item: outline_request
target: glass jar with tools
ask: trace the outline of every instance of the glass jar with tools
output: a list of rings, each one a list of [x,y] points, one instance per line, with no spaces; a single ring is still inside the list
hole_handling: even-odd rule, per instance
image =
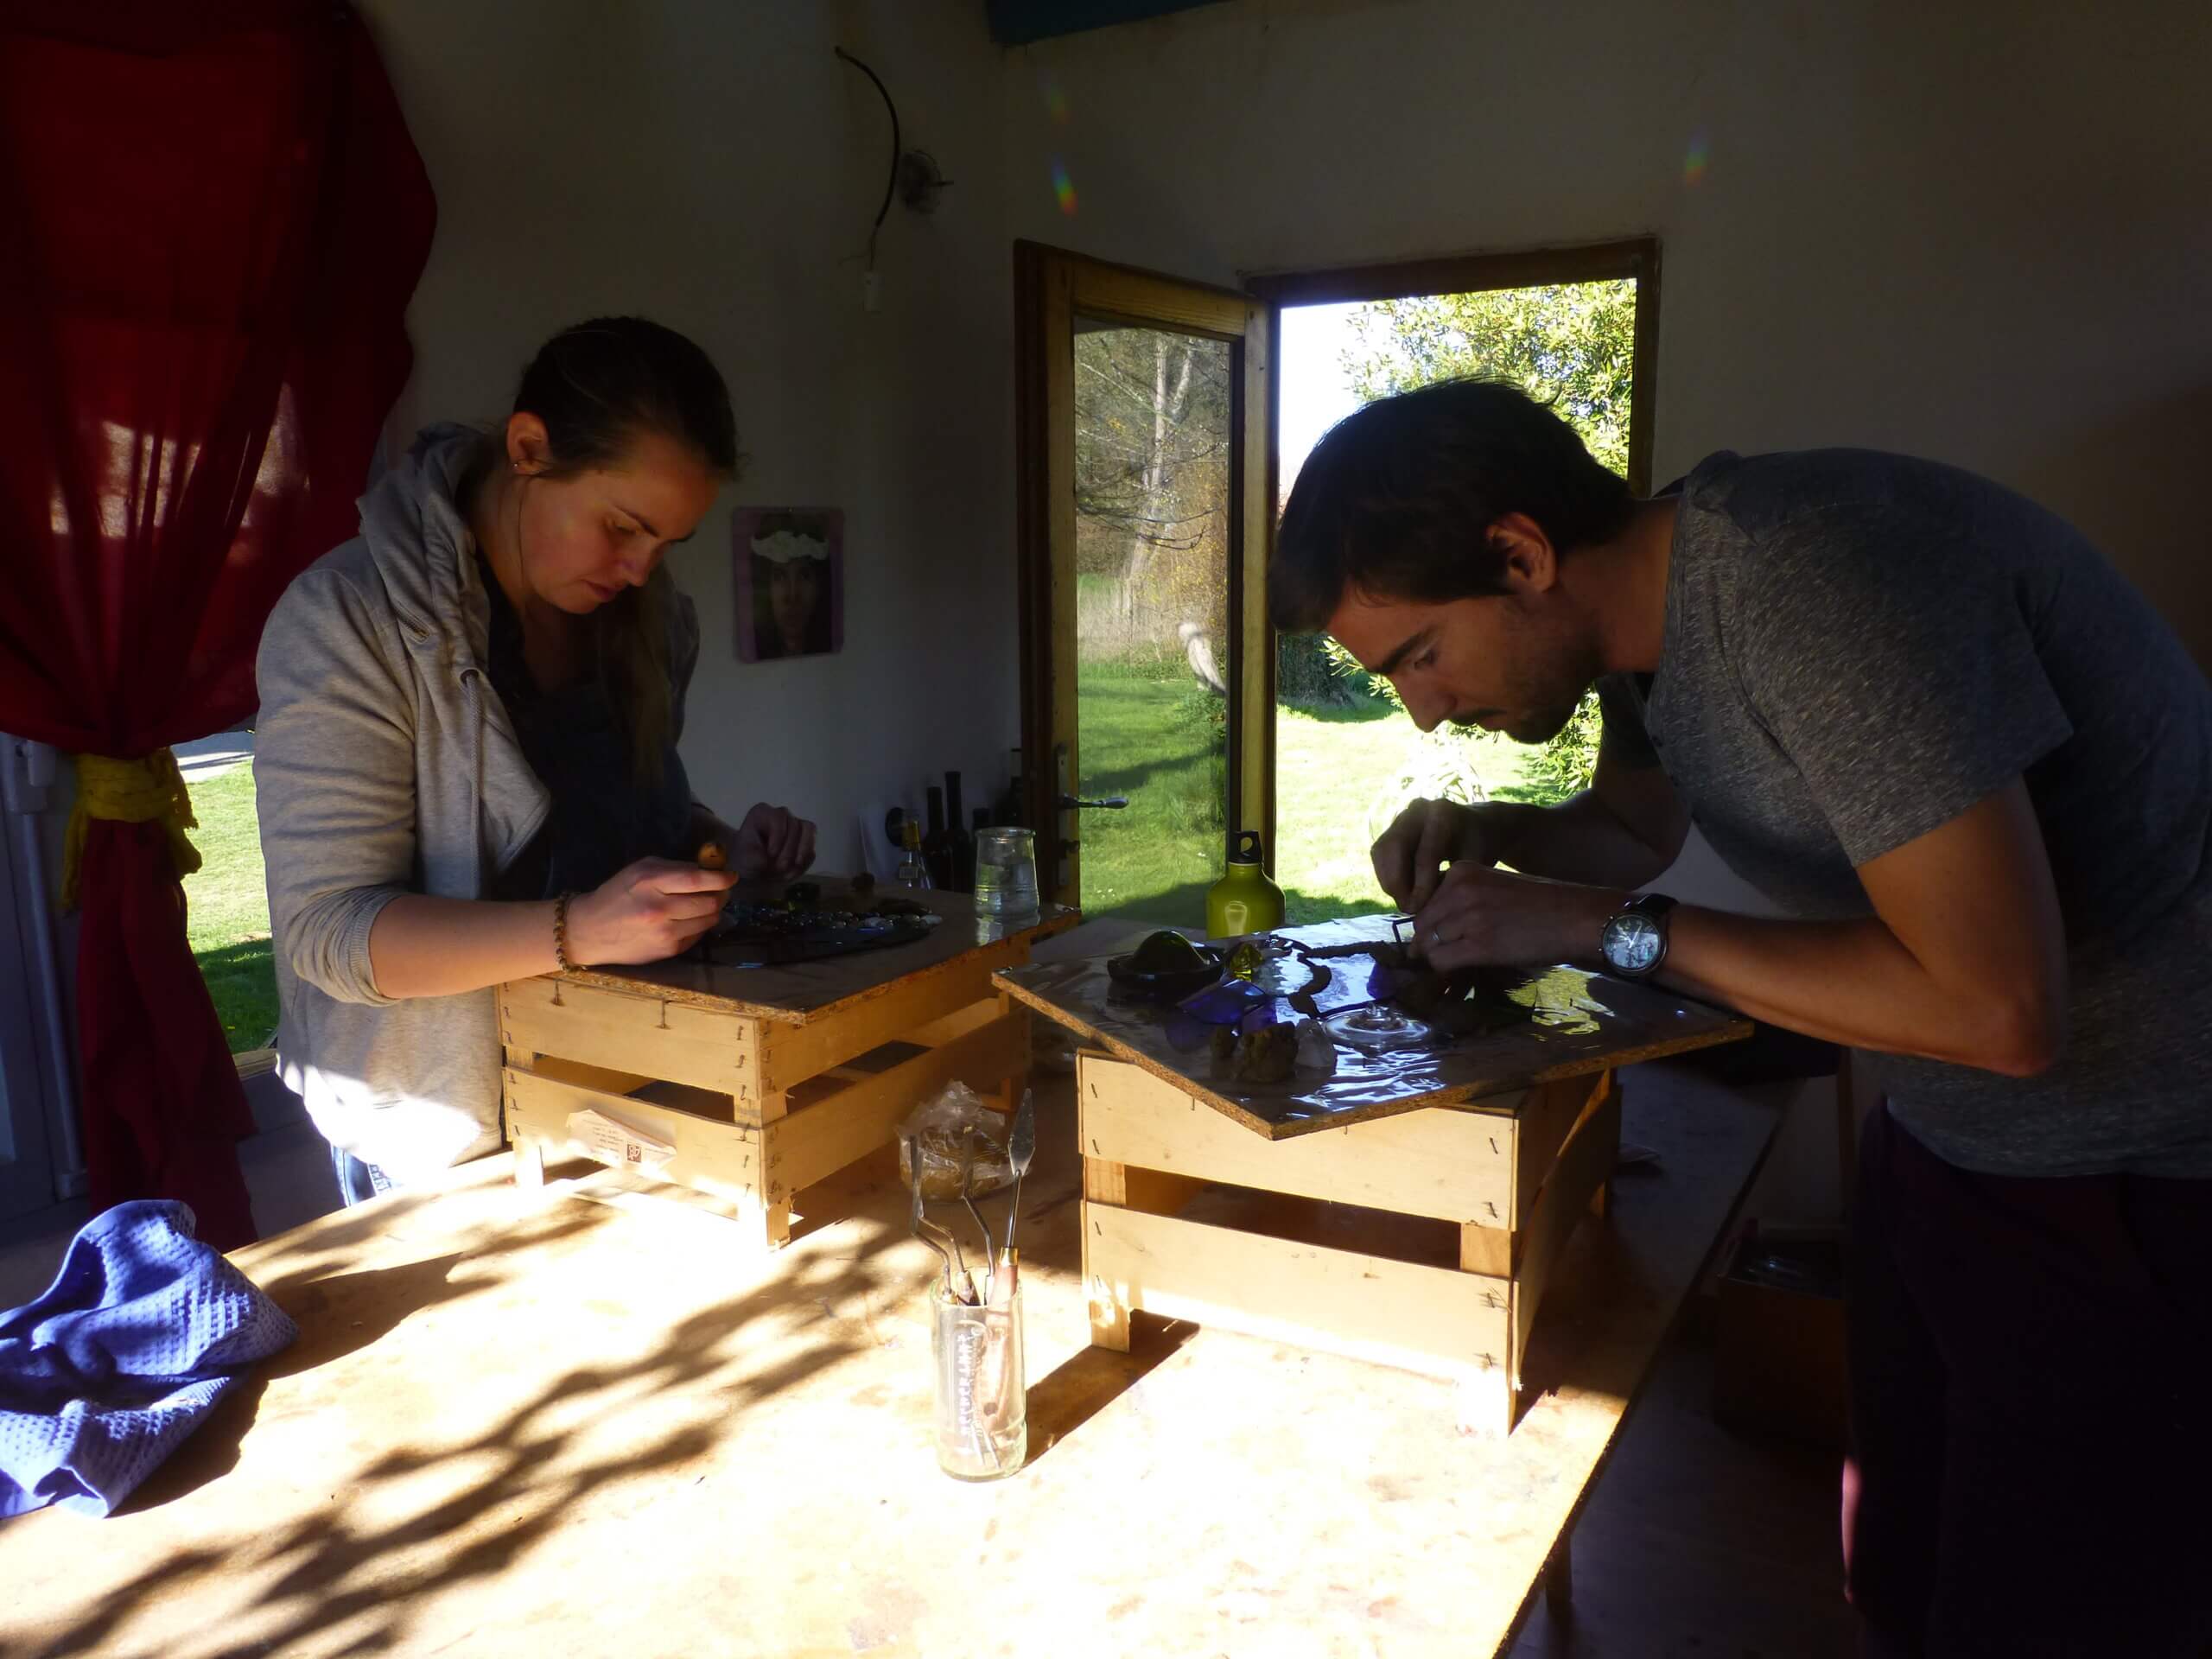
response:
[[[979,1482],[1016,1473],[1026,1459],[1027,1432],[1021,1294],[1018,1286],[974,1305],[959,1300],[940,1287],[933,1294],[933,1353],[935,1363],[934,1440],[941,1469],[957,1478]]]

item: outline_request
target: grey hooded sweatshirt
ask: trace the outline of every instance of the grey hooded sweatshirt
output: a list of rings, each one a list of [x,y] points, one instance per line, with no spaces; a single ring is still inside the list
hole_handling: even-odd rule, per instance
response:
[[[458,493],[481,435],[464,427],[428,428],[404,461],[360,500],[362,534],[319,561],[294,581],[269,620],[258,653],[255,772],[280,1004],[280,1070],[327,1139],[406,1183],[500,1147],[500,1052],[493,991],[394,1001],[378,991],[368,949],[371,929],[385,904],[404,892],[474,900],[528,844],[548,816],[550,795],[524,759],[506,711],[486,677],[490,608]],[[689,600],[671,607],[672,717],[677,729],[700,637]]]

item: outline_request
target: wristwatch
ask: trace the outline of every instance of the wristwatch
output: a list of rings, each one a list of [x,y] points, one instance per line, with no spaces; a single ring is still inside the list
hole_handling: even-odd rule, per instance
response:
[[[1629,979],[1646,979],[1656,974],[1666,958],[1669,946],[1668,915],[1677,901],[1662,893],[1647,893],[1634,899],[1606,921],[1601,933],[1599,952],[1613,972]]]

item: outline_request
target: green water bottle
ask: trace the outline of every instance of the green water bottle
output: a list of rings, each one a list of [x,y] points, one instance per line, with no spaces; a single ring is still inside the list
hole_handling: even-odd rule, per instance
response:
[[[1267,876],[1262,868],[1262,838],[1256,831],[1244,830],[1235,834],[1224,876],[1209,889],[1206,902],[1207,937],[1217,939],[1257,933],[1281,926],[1285,918],[1282,890]]]

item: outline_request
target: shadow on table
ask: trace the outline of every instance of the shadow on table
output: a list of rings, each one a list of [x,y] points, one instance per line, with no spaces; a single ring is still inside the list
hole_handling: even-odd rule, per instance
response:
[[[601,1487],[701,1458],[722,1437],[718,1424],[690,1423],[650,1442],[599,1452],[590,1432],[604,1413],[576,1409],[574,1402],[597,1402],[613,1414],[647,1392],[686,1389],[721,1402],[732,1417],[870,1345],[866,1319],[832,1318],[763,1333],[756,1326],[797,1306],[867,1305],[882,1298],[891,1281],[873,1249],[850,1260],[817,1257],[787,1274],[676,1323],[650,1353],[629,1361],[580,1364],[525,1399],[486,1405],[490,1423],[480,1433],[448,1445],[395,1447],[359,1471],[329,1506],[257,1533],[238,1533],[165,1555],[63,1627],[43,1631],[42,1659],[128,1646],[137,1615],[212,1581],[232,1583],[239,1652],[285,1653],[342,1629],[346,1653],[405,1652],[415,1607],[428,1598],[505,1573]],[[601,1223],[606,1216],[578,1205],[540,1216],[479,1247],[400,1268],[270,1279],[276,1300],[314,1318],[298,1346],[235,1392],[132,1503],[135,1509],[171,1501],[232,1467],[271,1376],[307,1370],[366,1345],[418,1310],[487,1289],[509,1275],[483,1266],[510,1249]],[[463,1490],[399,1515],[367,1495],[451,1459],[483,1471]],[[781,1357],[756,1370],[761,1348],[772,1346]]]
[[[185,1444],[135,1491],[117,1513],[142,1513],[188,1495],[235,1469],[268,1382],[303,1373],[369,1345],[422,1310],[494,1287],[507,1277],[493,1265],[499,1257],[524,1244],[543,1245],[593,1224],[589,1216],[558,1211],[535,1218],[531,1225],[485,1239],[465,1250],[390,1268],[341,1270],[352,1250],[378,1237],[424,1198],[399,1192],[317,1229],[310,1255],[295,1267],[278,1261],[259,1265],[255,1281],[302,1329],[300,1340],[241,1378]]]
[[[422,1309],[457,1300],[500,1282],[502,1275],[484,1273],[454,1274],[467,1255],[459,1252],[397,1267],[318,1275],[312,1269],[273,1280],[263,1287],[303,1331],[301,1339],[239,1380],[186,1444],[132,1494],[118,1513],[139,1513],[186,1496],[237,1467],[242,1440],[252,1426],[268,1382],[308,1371],[367,1346]]]
[[[1041,1381],[1031,1385],[1027,1393],[1029,1447],[1027,1460],[1032,1465],[1179,1351],[1198,1327],[1186,1321],[1161,1319],[1141,1313],[1131,1315],[1131,1350],[1127,1354],[1093,1346],[1078,1351]]]

